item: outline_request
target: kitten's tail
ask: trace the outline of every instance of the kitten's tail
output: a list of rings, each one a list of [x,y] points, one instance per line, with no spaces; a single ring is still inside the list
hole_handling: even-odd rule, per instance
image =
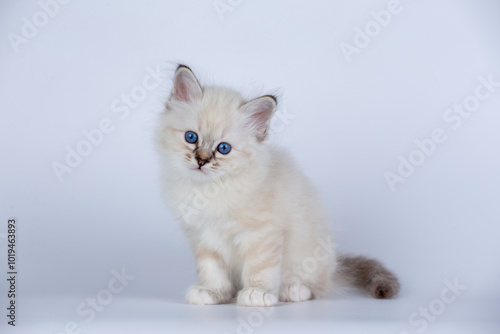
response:
[[[351,256],[343,254],[338,256],[338,265],[336,271],[336,277],[340,284],[348,284],[353,285],[368,291],[374,298],[381,299],[389,299],[397,295],[400,289],[400,284],[396,276],[379,262],[379,261],[362,256]]]

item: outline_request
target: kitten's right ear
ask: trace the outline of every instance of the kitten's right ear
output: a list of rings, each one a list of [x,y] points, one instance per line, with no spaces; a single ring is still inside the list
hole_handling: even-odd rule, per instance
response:
[[[202,96],[202,89],[198,81],[193,73],[190,68],[184,65],[179,65],[174,75],[172,92],[171,92],[169,100],[176,101],[186,102],[190,102]]]

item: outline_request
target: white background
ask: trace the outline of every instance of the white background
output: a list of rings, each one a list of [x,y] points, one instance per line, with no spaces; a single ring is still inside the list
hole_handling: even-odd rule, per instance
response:
[[[482,77],[500,81],[499,1],[401,0],[401,13],[393,14],[389,23],[373,35],[369,44],[347,59],[341,51],[341,43],[355,44],[356,26],[362,30],[374,20],[371,12],[386,9],[390,1],[232,1],[234,9],[218,16],[212,1],[72,1],[61,6],[44,24],[37,1],[3,1],[0,6],[0,168],[2,272],[6,272],[6,227],[8,216],[18,219],[18,325],[12,332],[25,333],[73,332],[91,333],[240,332],[268,333],[300,331],[334,333],[447,333],[498,333],[500,318],[500,176],[500,86],[456,129],[442,118],[447,109],[473,95]],[[152,139],[155,117],[169,92],[172,73],[177,61],[191,66],[203,84],[225,84],[241,90],[249,97],[277,92],[283,117],[275,123],[274,143],[290,150],[318,188],[328,208],[341,250],[379,258],[399,275],[403,290],[394,301],[378,301],[355,291],[301,304],[284,304],[271,309],[269,317],[256,310],[229,305],[205,307],[184,305],[184,291],[195,279],[195,268],[188,242],[160,199],[157,177],[158,167]],[[400,155],[407,158],[418,148],[414,141],[429,138],[434,128],[441,128],[448,138],[392,192],[383,175],[387,172],[397,173]],[[68,147],[75,149],[85,137],[82,131],[95,129],[107,117],[115,127],[60,183],[52,166],[55,161],[64,164]],[[114,269],[136,277],[88,323],[75,309],[89,298],[104,297]],[[149,69],[160,67],[165,80],[122,119],[116,109],[122,95],[138,92]],[[446,280],[468,287],[449,304],[439,302]],[[32,23],[35,15],[40,27],[21,44],[13,48],[12,33],[21,36],[25,18]],[[6,328],[7,285],[2,278],[0,328]],[[420,309],[431,306],[436,310],[424,331]],[[418,325],[408,319],[417,311]]]

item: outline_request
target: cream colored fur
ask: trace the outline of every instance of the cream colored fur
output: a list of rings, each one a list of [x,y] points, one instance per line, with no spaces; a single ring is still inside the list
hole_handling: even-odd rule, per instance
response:
[[[158,141],[163,171],[162,178],[163,187],[168,204],[179,219],[191,243],[197,262],[198,282],[190,288],[187,294],[187,302],[193,304],[214,304],[231,302],[235,298],[240,306],[272,306],[278,301],[301,301],[325,295],[332,289],[337,265],[337,258],[327,216],[315,189],[286,151],[270,147],[265,141],[268,125],[277,105],[273,96],[266,96],[247,102],[236,91],[219,87],[201,87],[188,67],[179,66],[174,78],[174,88],[159,121]],[[217,145],[222,142],[229,143],[233,149],[226,155],[217,152]],[[186,131],[194,131],[199,136],[196,144],[188,143],[185,138]],[[208,162],[200,167],[197,157],[209,158]]]

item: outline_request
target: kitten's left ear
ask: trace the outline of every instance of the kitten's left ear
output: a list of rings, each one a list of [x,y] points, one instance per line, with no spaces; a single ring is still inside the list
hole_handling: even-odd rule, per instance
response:
[[[175,73],[172,91],[169,100],[179,101],[186,102],[190,102],[202,96],[202,90],[200,85],[198,81],[193,73],[189,67],[184,65],[179,65]]]
[[[247,121],[247,125],[255,130],[258,141],[262,141],[266,138],[269,125],[270,121],[276,109],[277,103],[276,97],[270,95],[266,95],[250,101],[243,105],[241,108],[244,114],[248,115]]]

